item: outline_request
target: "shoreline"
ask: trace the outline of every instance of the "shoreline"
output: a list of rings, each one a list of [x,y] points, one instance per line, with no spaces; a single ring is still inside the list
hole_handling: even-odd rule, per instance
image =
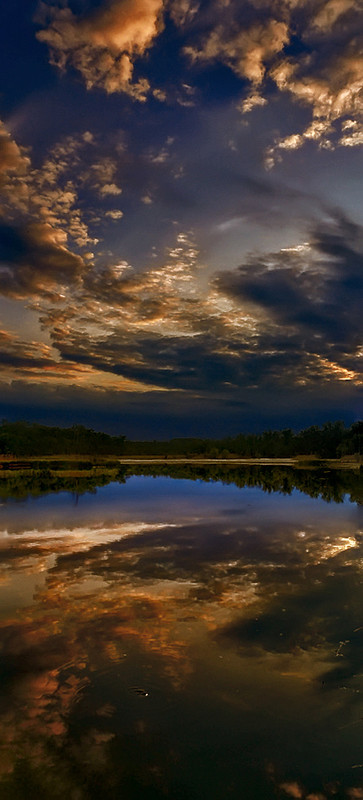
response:
[[[212,466],[217,464],[228,466],[288,466],[299,467],[307,469],[322,466],[333,468],[339,468],[358,469],[363,463],[363,461],[332,459],[309,459],[305,460],[299,457],[285,458],[231,458],[227,459],[217,458],[212,459],[204,458],[200,458],[144,457],[123,457],[118,459],[120,464],[128,465],[147,464],[156,464],[171,465],[175,464],[200,465]]]
[[[214,458],[202,457],[144,456],[125,456],[84,454],[58,455],[42,456],[18,456],[0,455],[0,469],[6,469],[7,465],[14,470],[28,469],[34,462],[48,464],[52,462],[89,462],[88,469],[104,467],[117,464],[121,466],[154,465],[172,466],[177,465],[213,466],[220,465],[231,467],[246,466],[282,466],[309,469],[322,467],[334,469],[359,469],[363,464],[363,456],[358,459],[356,457],[340,459],[327,459],[299,456],[287,458],[269,458],[265,457],[255,458]]]

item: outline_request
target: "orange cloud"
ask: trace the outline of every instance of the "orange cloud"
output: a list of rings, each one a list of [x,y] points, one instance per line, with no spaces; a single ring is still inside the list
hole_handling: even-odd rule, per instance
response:
[[[271,58],[281,51],[288,40],[288,29],[285,22],[270,19],[265,22],[252,24],[248,29],[242,29],[232,35],[224,31],[222,26],[215,29],[207,38],[200,49],[186,48],[185,52],[194,60],[213,60],[217,58],[228,64],[239,76],[247,78],[255,85],[259,85],[265,76],[267,64]]]
[[[20,148],[11,137],[4,124],[1,120],[0,122],[0,185],[9,175],[16,174],[24,174],[27,170],[30,164],[30,160],[26,155],[24,149]]]
[[[195,61],[221,61],[228,66],[240,77],[250,82],[250,89],[238,106],[243,114],[266,103],[266,79],[272,80],[280,92],[288,93],[293,101],[306,106],[311,109],[311,121],[304,131],[294,131],[284,138],[278,136],[266,155],[266,167],[271,168],[277,160],[281,160],[281,151],[300,147],[308,140],[315,141],[319,146],[333,148],[337,143],[341,146],[356,146],[362,143],[363,129],[362,119],[363,107],[362,97],[363,77],[361,4],[356,0],[322,0],[313,4],[306,0],[287,0],[279,3],[254,0],[250,4],[248,21],[241,17],[238,1],[228,0],[221,13],[199,44],[186,47],[185,52]],[[293,37],[299,40],[304,47],[298,52],[284,50],[285,46],[292,43]],[[355,128],[349,135],[343,131],[347,115]],[[343,133],[338,139],[336,127],[340,121]]]
[[[272,154],[282,149],[295,149],[302,146],[306,140],[314,140],[324,147],[332,148],[333,144],[329,137],[333,130],[333,124],[342,119],[342,131],[346,130],[345,116],[354,117],[351,121],[353,133],[343,135],[339,140],[341,146],[354,146],[362,143],[363,127],[361,120],[363,109],[362,93],[363,81],[363,60],[358,52],[359,44],[354,40],[351,45],[343,52],[334,56],[315,73],[290,60],[282,60],[271,72],[271,76],[280,90],[288,93],[297,101],[312,108],[312,121],[302,134],[295,134],[276,141],[270,152]]]
[[[68,66],[74,67],[82,76],[89,90],[96,86],[104,89],[107,93],[124,92],[135,99],[143,102],[150,87],[149,83],[145,78],[133,83],[134,60],[145,53],[163,27],[162,17],[163,7],[163,0],[111,0],[96,11],[81,18],[75,16],[69,8],[53,8],[42,4],[43,18],[48,27],[38,32],[37,38],[49,46],[51,63],[63,70]]]

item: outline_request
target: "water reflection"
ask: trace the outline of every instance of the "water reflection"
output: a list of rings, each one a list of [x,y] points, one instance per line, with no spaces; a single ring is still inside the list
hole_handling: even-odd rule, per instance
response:
[[[75,508],[70,494],[55,495],[1,507],[0,630],[1,651],[0,736],[0,798],[61,798],[66,791],[71,798],[233,798],[363,798],[363,756],[360,738],[363,721],[361,693],[363,631],[362,536],[352,504],[329,505],[294,492],[289,497],[218,484],[135,477],[124,485],[111,484],[94,495],[84,495]]]

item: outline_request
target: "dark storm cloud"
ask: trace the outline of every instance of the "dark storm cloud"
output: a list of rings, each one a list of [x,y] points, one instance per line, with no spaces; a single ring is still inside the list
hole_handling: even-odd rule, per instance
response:
[[[137,333],[132,336],[122,330],[99,339],[75,330],[75,326],[63,336],[61,330],[52,334],[53,343],[63,360],[85,365],[144,384],[171,390],[181,390],[189,392],[231,393],[257,383],[261,389],[274,383],[286,389],[298,380],[320,381],[322,377],[318,365],[314,363],[314,354],[303,352],[298,335],[290,341],[281,334],[262,333],[256,346],[228,340],[228,330],[213,330],[213,320],[209,322],[210,332],[189,337]]]
[[[317,226],[313,232],[309,248],[296,249],[261,257],[254,257],[236,270],[222,273],[215,280],[216,288],[242,304],[247,302],[263,309],[265,313],[278,327],[279,335],[271,337],[271,346],[284,347],[281,337],[285,337],[286,346],[303,348],[308,352],[331,358],[340,354],[349,366],[351,356],[362,345],[363,335],[361,307],[361,299],[363,287],[363,229],[344,219],[336,219],[335,224]]]
[[[8,297],[21,298],[36,294],[53,295],[56,287],[63,283],[74,284],[78,279],[84,267],[83,259],[78,255],[71,252],[64,244],[64,236],[48,224],[40,222],[34,222],[21,227],[5,225],[0,226],[0,292]]]
[[[12,332],[7,330],[0,330],[0,371],[1,379],[16,380],[26,378],[30,381],[34,380],[38,381],[42,380],[46,386],[47,381],[66,382],[74,378],[79,380],[81,375],[79,365],[58,361],[56,353],[51,346],[43,341],[21,339]]]
[[[180,235],[180,246],[169,252],[175,259],[161,267],[139,274],[126,265],[101,271],[90,270],[78,290],[73,304],[43,313],[42,319],[63,362],[70,362],[139,383],[139,387],[228,396],[258,388],[262,392],[290,392],[308,384],[322,387],[341,381],[361,382],[362,327],[360,302],[363,264],[361,228],[338,216],[334,221],[315,227],[309,244],[252,257],[236,270],[221,273],[213,279],[209,290],[200,289],[196,272],[196,252],[184,235]]]
[[[134,380],[140,381],[147,386],[154,385],[167,389],[180,389],[190,391],[201,391],[212,390],[218,392],[226,383],[231,381],[240,383],[243,372],[243,366],[227,354],[218,355],[215,351],[218,343],[212,336],[201,336],[191,341],[181,337],[168,338],[157,334],[131,337],[117,333],[100,342],[72,334],[64,342],[54,339],[54,344],[63,359],[86,365]]]

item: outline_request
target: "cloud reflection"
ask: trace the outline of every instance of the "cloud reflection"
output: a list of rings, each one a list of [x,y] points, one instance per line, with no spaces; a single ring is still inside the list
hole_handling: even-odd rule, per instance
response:
[[[362,570],[361,535],[351,518],[326,512],[325,523],[301,510],[281,515],[277,505],[273,515],[242,505],[238,513],[188,517],[187,506],[175,525],[165,522],[123,521],[121,507],[118,522],[77,526],[67,529],[60,525],[2,536],[2,570],[21,582],[30,571],[46,573],[34,594],[33,603],[1,619],[2,663],[1,729],[4,781],[18,781],[19,757],[26,760],[34,771],[57,772],[59,786],[76,791],[78,784],[70,778],[69,763],[75,763],[81,774],[111,775],[118,747],[126,746],[129,724],[138,742],[147,741],[147,752],[157,759],[144,765],[148,779],[162,793],[170,786],[165,776],[174,761],[173,748],[159,741],[156,757],[149,735],[150,711],[164,696],[169,704],[198,706],[206,701],[199,677],[200,664],[209,669],[208,703],[224,714],[240,709],[258,719],[262,709],[256,693],[267,679],[273,683],[276,698],[294,692],[301,703],[307,691],[310,702],[316,703],[320,693],[338,692],[340,703],[330,709],[344,727],[355,713],[357,678],[362,648],[360,575]],[[149,693],[147,699],[129,691],[139,685]],[[278,784],[284,793],[295,782],[281,778]],[[250,687],[248,695],[237,695],[243,685]],[[271,501],[265,494],[266,512]],[[273,700],[264,699],[272,711]]]

